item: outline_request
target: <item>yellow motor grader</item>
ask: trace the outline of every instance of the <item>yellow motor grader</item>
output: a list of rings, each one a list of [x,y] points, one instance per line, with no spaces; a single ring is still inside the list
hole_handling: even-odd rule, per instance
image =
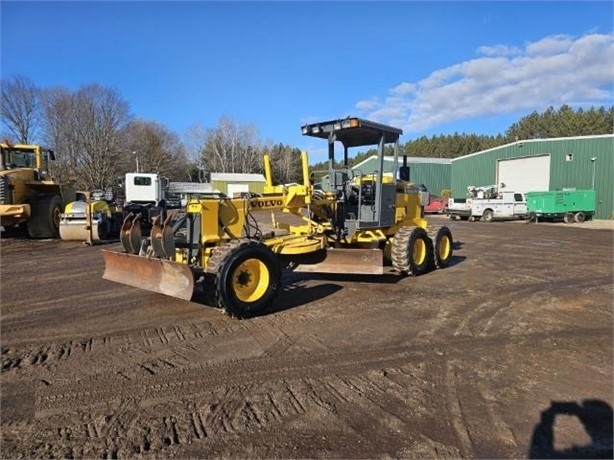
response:
[[[392,143],[397,166],[400,129],[353,117],[305,125],[302,134],[327,139],[329,164],[324,189],[314,189],[308,169],[307,153],[301,153],[303,183],[289,186],[273,185],[269,156],[263,156],[266,182],[264,193],[256,197],[229,198],[224,196],[200,197],[189,200],[179,219],[156,217],[149,237],[143,237],[136,219],[133,226],[128,218],[121,229],[122,252],[102,251],[105,262],[105,279],[188,300],[192,299],[195,289],[202,290],[214,305],[237,317],[248,317],[258,314],[270,305],[281,288],[282,269],[321,273],[378,274],[393,271],[401,275],[420,275],[433,269],[447,267],[452,257],[452,235],[448,227],[429,228],[424,217],[420,189],[409,181],[409,169],[404,158],[403,165],[389,177],[383,173],[384,147]],[[348,167],[348,148],[378,145],[378,170],[365,175]],[[271,212],[271,231],[262,231],[255,211]],[[344,149],[342,168],[335,163],[335,142],[340,142]],[[294,222],[282,222],[283,212],[293,216]]]

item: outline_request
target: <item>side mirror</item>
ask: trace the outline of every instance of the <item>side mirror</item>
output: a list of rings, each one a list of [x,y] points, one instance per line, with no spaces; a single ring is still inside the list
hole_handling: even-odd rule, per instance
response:
[[[50,160],[55,161],[55,155],[53,150],[48,150],[48,155]]]

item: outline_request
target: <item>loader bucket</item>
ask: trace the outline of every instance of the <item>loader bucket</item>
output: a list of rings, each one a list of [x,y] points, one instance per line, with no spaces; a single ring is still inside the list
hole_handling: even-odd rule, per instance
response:
[[[104,250],[101,250],[105,262],[104,279],[186,300],[190,300],[194,290],[194,275],[190,267],[184,264],[172,261]]]

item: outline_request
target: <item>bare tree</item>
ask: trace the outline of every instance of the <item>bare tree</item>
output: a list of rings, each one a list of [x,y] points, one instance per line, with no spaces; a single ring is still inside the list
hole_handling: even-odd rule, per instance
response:
[[[23,143],[27,144],[33,142],[39,133],[40,123],[42,112],[40,105],[40,90],[29,78],[22,76],[17,76],[9,80],[3,80],[1,83],[1,93],[0,120],[2,123],[14,137],[14,142]]]
[[[256,127],[249,125],[242,125],[232,118],[221,117],[217,127],[204,131],[200,128],[193,128],[191,133],[201,145],[197,145],[199,160],[209,172],[234,173],[250,173],[263,171],[261,158],[262,150]]]
[[[179,140],[178,136],[159,123],[137,120],[130,123],[125,130],[127,151],[128,153],[126,170],[130,171],[135,169],[137,163],[140,172],[159,173],[173,180],[188,180],[189,161],[186,149]]]
[[[200,124],[193,124],[185,133],[183,145],[184,145],[191,165],[188,173],[192,182],[202,182],[208,179],[208,174],[212,171],[207,171],[207,167],[204,163],[202,157],[207,140],[207,129]]]
[[[73,182],[77,187],[90,188],[104,188],[114,185],[121,172],[121,159],[126,150],[125,130],[130,120],[128,105],[115,90],[92,84],[81,88],[73,93],[61,88],[47,91],[44,98],[45,112],[45,131],[50,143],[56,148],[58,161],[54,172],[59,180]]]
[[[73,96],[66,88],[56,87],[43,90],[41,97],[43,109],[43,130],[46,143],[54,147],[56,154],[56,161],[50,165],[51,172],[56,179],[63,183],[77,184],[77,165],[80,148],[75,139],[75,132],[77,128],[75,120],[77,116]],[[79,187],[86,188],[88,184],[80,184]]]

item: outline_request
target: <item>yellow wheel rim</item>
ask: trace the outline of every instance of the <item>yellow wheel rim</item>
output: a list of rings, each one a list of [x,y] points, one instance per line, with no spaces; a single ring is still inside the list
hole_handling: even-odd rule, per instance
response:
[[[440,239],[439,241],[438,250],[438,255],[440,259],[445,261],[449,256],[450,254],[451,244],[450,240],[447,235],[443,235]]]
[[[417,265],[421,265],[425,260],[427,256],[427,249],[425,241],[421,238],[417,238],[415,242],[413,247],[412,256],[413,262]]]
[[[264,263],[257,259],[248,259],[237,266],[232,277],[232,283],[233,289],[238,299],[244,302],[253,302],[259,300],[265,293],[269,285],[270,278],[268,269]]]

